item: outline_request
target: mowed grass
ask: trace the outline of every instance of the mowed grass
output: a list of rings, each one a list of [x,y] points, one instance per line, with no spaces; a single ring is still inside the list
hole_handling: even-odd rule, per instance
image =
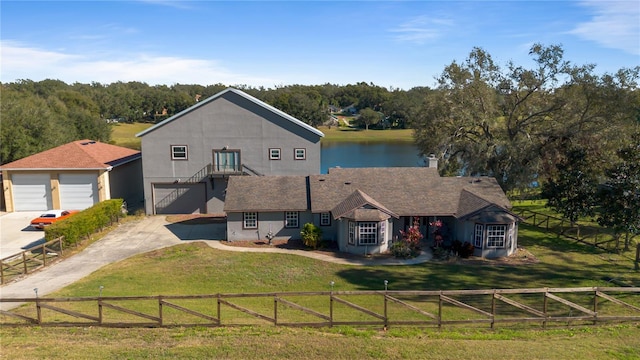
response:
[[[412,129],[364,130],[322,126],[318,128],[326,135],[322,139],[323,142],[367,142],[371,143],[380,142],[399,142],[410,143],[414,142]],[[141,146],[141,139],[134,136],[138,133],[154,125],[149,123],[118,123],[112,125],[112,131],[111,140],[113,144],[133,149],[140,150]]]
[[[446,327],[441,330],[434,328],[392,327],[387,331],[377,328],[338,327],[334,328],[302,329],[276,327],[266,324],[227,328],[123,329],[92,328],[0,328],[3,355],[12,358],[227,358],[231,359],[262,358],[400,359],[405,358],[450,359],[454,358],[497,359],[529,358],[542,359],[592,358],[597,359],[640,359],[640,328],[638,324],[609,325],[593,327],[563,325],[544,332],[538,325],[499,326],[493,331],[486,324],[479,327]],[[349,266],[323,262],[293,255],[227,252],[215,250],[202,243],[189,243],[144,254],[108,266],[48,297],[97,296],[100,286],[104,286],[102,295],[175,295],[254,292],[327,291],[331,280],[335,282],[334,290],[382,290],[384,280],[389,280],[389,290],[415,290],[553,287],[609,286],[608,278],[614,277],[639,286],[640,274],[633,269],[633,262],[623,255],[609,254],[589,246],[573,243],[524,225],[520,228],[520,244],[539,259],[539,263],[515,266],[481,265],[458,262],[432,262],[414,266]],[[45,310],[48,319],[59,315]],[[267,313],[272,302],[262,309]],[[149,309],[157,309],[157,304],[150,304]],[[247,306],[256,305],[247,299]]]
[[[141,146],[141,140],[134,135],[154,125],[149,123],[117,123],[112,125],[111,142],[116,145],[133,149],[140,150]]]

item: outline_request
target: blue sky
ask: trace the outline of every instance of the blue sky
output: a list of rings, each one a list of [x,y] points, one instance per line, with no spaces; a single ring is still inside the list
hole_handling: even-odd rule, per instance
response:
[[[509,60],[527,67],[533,66],[527,52],[534,43],[563,45],[566,59],[575,64],[596,64],[597,73],[612,73],[621,68],[640,66],[640,1],[263,1],[183,1],[161,0],[131,1],[21,1],[3,0],[0,4],[0,81],[57,79],[70,83],[139,81],[151,84],[217,84],[273,87],[293,84],[316,85],[328,83],[344,85],[363,81],[381,86],[406,89],[418,86],[435,86],[435,78],[453,61],[463,62],[475,46],[488,51],[499,65],[504,66]]]

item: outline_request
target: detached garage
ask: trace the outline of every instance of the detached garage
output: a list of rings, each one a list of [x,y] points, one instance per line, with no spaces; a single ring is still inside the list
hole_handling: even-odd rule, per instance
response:
[[[122,198],[134,207],[139,205],[143,198],[141,163],[141,155],[139,151],[90,140],[80,140],[57,147],[1,166],[6,211],[42,211],[52,209],[83,210],[101,201],[113,198]]]
[[[50,183],[50,177],[49,173],[37,174],[20,173],[11,175],[11,179],[13,186],[14,211],[42,211],[52,209],[52,193]]]

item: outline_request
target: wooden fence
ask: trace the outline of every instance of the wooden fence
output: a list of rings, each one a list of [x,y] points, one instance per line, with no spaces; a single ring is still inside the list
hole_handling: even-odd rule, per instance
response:
[[[519,209],[514,211],[528,224],[539,227],[570,239],[608,251],[613,250],[610,244],[615,243],[615,249],[619,249],[619,237],[616,237],[607,230],[599,227],[587,226],[576,224],[572,224],[569,220],[525,209]]]
[[[0,259],[0,284],[4,284],[18,276],[27,274],[50,264],[61,255],[63,254],[63,236],[53,240],[34,246],[16,254]]]
[[[30,326],[175,327],[200,326],[214,327],[271,324],[276,326],[305,327],[328,327],[342,325],[377,326],[386,328],[401,325],[442,327],[443,325],[488,326],[492,328],[498,324],[531,323],[535,326],[564,325],[589,325],[608,322],[640,322],[640,287],[587,287],[583,288],[552,288],[424,291],[348,291],[183,295],[53,298],[0,298],[0,306],[9,303],[27,303],[11,311],[0,310],[0,326]]]

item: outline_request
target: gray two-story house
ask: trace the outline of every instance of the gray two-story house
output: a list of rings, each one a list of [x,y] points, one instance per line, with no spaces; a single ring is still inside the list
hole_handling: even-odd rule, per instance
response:
[[[324,135],[321,131],[237,89],[229,88],[137,134],[141,138],[142,162],[144,182],[145,210],[147,214],[222,213],[229,176],[244,175],[254,176],[273,175],[308,175],[320,173],[320,140]]]

